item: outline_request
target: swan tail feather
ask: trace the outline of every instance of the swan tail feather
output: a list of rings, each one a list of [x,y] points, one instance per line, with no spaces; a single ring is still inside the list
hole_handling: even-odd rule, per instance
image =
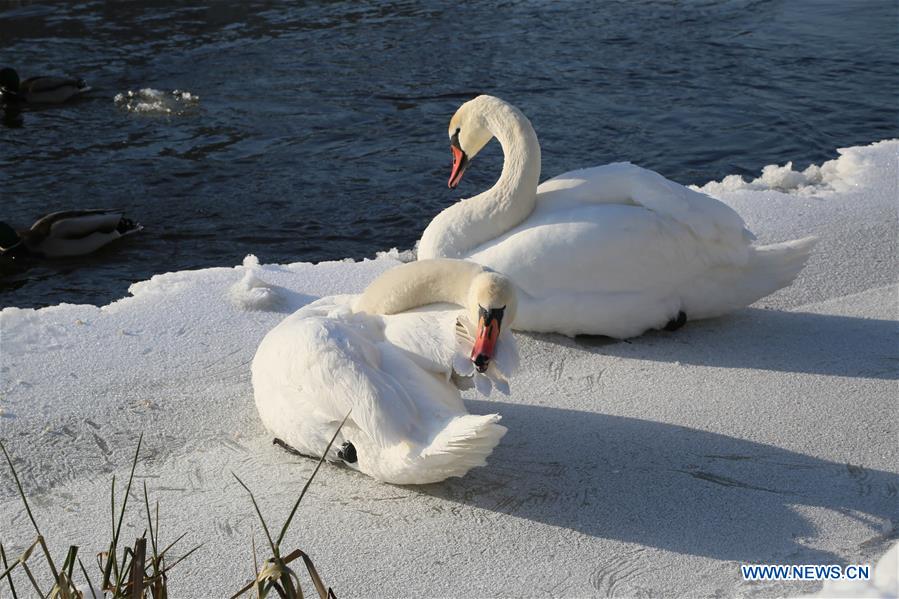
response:
[[[818,241],[817,237],[812,236],[804,238],[770,245],[752,247],[747,264],[738,268],[732,266],[716,268],[703,276],[701,281],[692,281],[683,295],[683,306],[689,319],[716,317],[733,310],[744,307],[782,288],[789,286],[804,267]]]
[[[501,416],[497,414],[489,415],[465,415],[452,418],[444,429],[440,431],[430,444],[422,450],[418,464],[418,468],[435,482],[451,477],[461,477],[473,468],[486,465],[486,460],[507,431],[505,427],[498,424]]]

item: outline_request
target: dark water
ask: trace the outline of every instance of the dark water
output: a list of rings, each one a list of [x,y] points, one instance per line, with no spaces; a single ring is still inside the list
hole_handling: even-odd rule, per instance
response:
[[[515,103],[531,117],[544,147],[544,178],[575,168],[626,158],[684,183],[702,183],[732,173],[756,174],[763,165],[793,160],[800,166],[833,158],[835,148],[899,136],[896,108],[899,41],[896,1],[733,0],[728,2],[567,2],[214,2],[187,8],[168,2],[78,2],[54,4],[0,2],[0,62],[29,74],[65,72],[82,76],[96,89],[87,99],[62,107],[24,112],[18,124],[8,114],[0,131],[0,220],[26,226],[42,213],[65,208],[120,207],[147,227],[144,232],[85,259],[1,266],[0,305],[39,306],[64,302],[105,303],[124,295],[129,283],[171,270],[238,264],[248,252],[267,262],[360,258],[391,247],[410,248],[432,216],[448,204],[490,186],[499,172],[501,156],[497,143],[480,155],[457,193],[445,189],[451,159],[445,129],[456,106],[479,92],[493,93]],[[201,99],[181,116],[134,114],[114,105],[115,94],[144,87],[187,90]]]

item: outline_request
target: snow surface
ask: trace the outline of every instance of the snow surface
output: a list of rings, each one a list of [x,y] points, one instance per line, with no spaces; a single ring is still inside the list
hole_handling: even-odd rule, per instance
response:
[[[676,333],[654,333],[629,341],[518,334],[522,363],[508,399],[469,401],[473,413],[500,412],[509,431],[488,463],[464,478],[422,487],[389,486],[339,466],[325,466],[304,501],[284,547],[305,549],[339,596],[785,596],[817,591],[821,583],[744,582],[738,569],[741,563],[875,563],[899,537],[899,446],[897,442],[897,188],[899,139],[841,151],[839,159],[800,174],[788,167],[768,167],[761,178],[749,183],[731,178],[702,187],[737,209],[763,244],[817,234],[822,240],[796,284],[726,318],[692,323]],[[164,274],[131,286],[131,296],[103,307],[65,304],[38,310],[7,308],[0,313],[0,434],[13,455],[41,525],[59,556],[71,540],[88,556],[105,548],[108,526],[108,484],[113,473],[124,479],[139,432],[146,434],[139,475],[161,504],[163,540],[189,530],[187,541],[206,543],[171,576],[175,597],[219,597],[238,589],[251,575],[250,535],[263,540],[248,498],[229,474],[233,470],[254,489],[270,522],[279,525],[315,464],[273,447],[254,411],[248,364],[262,336],[287,314],[321,295],[361,291],[374,276],[410,257],[393,251],[370,260],[264,266],[250,258],[243,266]],[[5,467],[0,476],[0,538],[14,556],[34,537]],[[124,536],[132,539],[144,530],[141,504],[133,502]],[[254,302],[271,292],[278,302]],[[205,569],[217,572],[209,589]]]
[[[229,296],[233,306],[246,310],[261,310],[276,311],[281,305],[283,300],[282,295],[277,288],[259,278],[259,261],[255,255],[248,255],[243,262],[243,277],[229,288]]]
[[[897,543],[872,567],[869,580],[829,580],[824,582],[821,590],[813,596],[818,597],[841,598],[851,597],[855,598],[870,597],[874,598],[895,597],[897,587],[899,587],[899,543]]]

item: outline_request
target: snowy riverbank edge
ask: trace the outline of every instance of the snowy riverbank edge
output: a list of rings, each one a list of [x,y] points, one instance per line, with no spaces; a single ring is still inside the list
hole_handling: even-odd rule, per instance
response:
[[[286,545],[307,551],[338,596],[779,596],[815,591],[821,583],[744,582],[738,566],[745,563],[872,563],[885,553],[899,535],[896,364],[897,187],[899,140],[842,150],[839,159],[801,173],[774,165],[752,182],[730,177],[700,188],[736,207],[763,244],[817,234],[822,241],[795,285],[729,317],[691,324],[675,334],[653,333],[626,343],[590,338],[519,335],[523,363],[509,398],[471,399],[471,412],[499,411],[510,431],[487,465],[462,479],[419,488],[387,486],[337,466],[324,468],[306,499]],[[264,511],[273,521],[283,518],[314,464],[274,449],[254,413],[248,365],[262,336],[290,311],[321,295],[356,292],[401,258],[396,252],[360,262],[243,266],[168,273],[131,286],[131,296],[103,307],[65,304],[38,310],[7,308],[0,313],[0,429],[57,555],[72,540],[88,555],[103,549],[108,525],[108,481],[125,475],[139,432],[145,432],[145,451],[138,472],[162,507],[162,538],[170,540],[183,532],[206,545],[172,574],[175,597],[219,597],[242,586],[252,572],[249,540],[257,524],[248,499],[228,472],[234,471],[256,491]],[[0,539],[15,556],[34,536],[7,472],[0,477]],[[133,539],[144,529],[138,502],[133,503],[125,535]],[[217,571],[216,588],[206,589],[202,569]],[[254,283],[253,276],[271,286],[271,294]]]

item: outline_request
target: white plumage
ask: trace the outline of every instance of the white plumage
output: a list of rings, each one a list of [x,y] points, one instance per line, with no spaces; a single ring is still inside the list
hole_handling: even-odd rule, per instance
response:
[[[399,484],[423,484],[463,475],[471,468],[482,465],[506,431],[497,414],[470,416],[453,381],[462,376],[484,377],[472,371],[457,373],[453,365],[467,363],[456,354],[472,349],[457,333],[457,322],[468,318],[458,307],[439,302],[466,303],[472,289],[486,277],[498,278],[474,264],[446,260],[405,264],[379,277],[362,296],[339,296],[323,298],[297,311],[268,333],[261,343],[252,364],[252,378],[257,409],[264,424],[278,437],[305,455],[319,456],[344,415],[350,414],[328,459],[337,460],[336,450],[345,442],[352,443],[358,460],[349,465],[379,480]],[[511,370],[517,365],[517,355],[511,334],[501,332],[495,356],[483,380],[502,389]],[[442,289],[426,283],[429,276],[447,284]],[[501,295],[492,298],[503,306],[515,300]],[[395,314],[369,313],[376,310]]]
[[[463,168],[494,135],[501,142],[506,158],[501,176],[492,189],[447,208],[431,221],[419,243],[419,259],[445,257],[470,259],[507,275],[522,291],[516,329],[567,334],[600,334],[623,338],[663,326],[683,312],[691,319],[713,317],[747,305],[789,284],[803,267],[816,240],[809,238],[768,246],[756,246],[741,217],[726,204],[627,162],[571,171],[538,185],[541,163],[539,142],[530,123],[520,111],[496,97],[481,96],[463,105],[449,124]],[[462,175],[455,168],[452,183]]]

